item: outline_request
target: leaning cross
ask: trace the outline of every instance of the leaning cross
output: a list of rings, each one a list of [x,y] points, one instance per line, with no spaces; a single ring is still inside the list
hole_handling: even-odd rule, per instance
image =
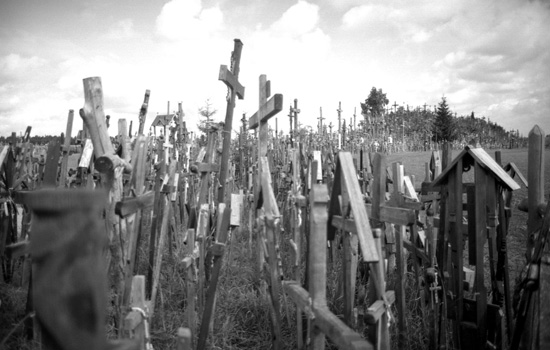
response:
[[[218,196],[218,202],[225,202],[225,182],[227,177],[229,162],[229,155],[231,140],[232,125],[233,113],[235,105],[235,98],[237,95],[239,99],[244,99],[244,87],[238,82],[240,59],[243,43],[238,39],[234,39],[234,50],[231,56],[231,71],[224,65],[220,65],[219,79],[227,85],[229,92],[227,101],[226,116],[224,127],[223,146],[221,160],[221,167],[219,175],[219,181],[222,187],[219,189]]]

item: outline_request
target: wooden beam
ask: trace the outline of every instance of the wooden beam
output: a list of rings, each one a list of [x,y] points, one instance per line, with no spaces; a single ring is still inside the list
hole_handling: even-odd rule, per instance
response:
[[[295,282],[283,282],[283,286],[290,297],[297,305],[310,319],[314,319],[313,323],[322,333],[327,335],[333,343],[341,349],[361,349],[363,350],[374,349],[373,345],[355,332],[330,311],[326,305],[313,305],[310,296],[307,291]],[[311,347],[314,349],[319,349],[324,348],[324,342],[321,347]]]
[[[259,112],[254,113],[249,119],[249,129],[254,129],[259,126],[261,122],[266,122],[270,118],[282,110],[283,106],[283,94],[276,94],[269,99],[266,103],[261,106]],[[261,120],[259,116],[259,115],[262,115]]]
[[[349,197],[350,205],[357,228],[357,233],[363,257],[363,262],[375,262],[379,260],[379,257],[375,247],[368,215],[366,210],[357,178],[356,172],[353,164],[353,160],[350,152],[340,152],[338,157],[340,167],[336,167],[340,169],[346,191]]]

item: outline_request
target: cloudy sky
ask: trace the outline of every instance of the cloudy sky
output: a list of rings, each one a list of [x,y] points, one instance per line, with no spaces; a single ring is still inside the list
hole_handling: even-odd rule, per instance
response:
[[[219,64],[228,65],[235,37],[243,42],[240,81],[246,88],[245,99],[237,102],[234,131],[242,114],[252,115],[258,109],[258,82],[260,74],[266,74],[271,83],[273,93],[283,93],[285,109],[278,116],[279,129],[288,129],[288,110],[295,97],[299,102],[301,124],[316,125],[320,106],[328,122],[337,123],[337,102],[342,101],[343,117],[349,120],[365,99],[373,85],[386,92],[391,104],[435,105],[446,95],[450,108],[459,115],[474,112],[479,117],[484,116],[508,129],[517,129],[526,135],[534,124],[539,124],[546,133],[550,131],[550,3],[546,1],[506,0],[415,0],[337,0],[304,1],[288,0],[146,0],[91,1],[73,0],[4,0],[0,5],[0,136],[22,131],[30,124],[35,135],[58,134],[64,131],[68,109],[79,110],[84,104],[82,78],[94,76],[102,77],[106,113],[113,117],[112,126],[119,117],[134,121],[135,126],[145,90],[151,90],[148,122],[158,113],[166,113],[168,100],[173,110],[182,101],[188,125],[196,124],[199,109],[208,98],[219,112],[214,116],[221,121],[225,116],[226,86],[218,80]],[[80,118],[76,117],[74,132],[83,127]]]

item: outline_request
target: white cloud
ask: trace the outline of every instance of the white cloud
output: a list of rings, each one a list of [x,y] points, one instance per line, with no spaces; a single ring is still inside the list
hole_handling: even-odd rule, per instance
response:
[[[136,37],[136,33],[134,29],[134,24],[132,19],[127,18],[117,22],[107,33],[105,36],[106,39],[111,40],[121,40],[130,39]]]
[[[44,59],[36,56],[28,57],[23,57],[18,54],[12,53],[0,58],[0,76],[17,77],[23,75],[29,74],[33,71],[43,66],[48,62]]]
[[[218,6],[211,7],[206,9],[202,7],[201,0],[172,0],[164,5],[159,15],[156,20],[157,33],[163,37],[171,40],[204,38],[222,29],[223,25],[223,14]]]
[[[319,21],[319,6],[300,0],[283,14],[282,17],[271,26],[272,31],[285,36],[294,37],[299,37],[315,30]]]

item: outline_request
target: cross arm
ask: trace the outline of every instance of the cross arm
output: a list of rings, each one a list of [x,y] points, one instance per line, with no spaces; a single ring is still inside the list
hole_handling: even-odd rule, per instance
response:
[[[229,88],[234,90],[240,100],[244,98],[244,93],[245,89],[239,82],[237,78],[227,67],[226,65],[220,65],[219,80],[223,81],[227,86]]]
[[[271,98],[263,105],[261,107],[259,111],[249,118],[249,129],[254,129],[258,127],[261,122],[266,122],[270,118],[282,110],[283,106],[283,94],[276,94]],[[259,115],[263,116],[259,121]]]

